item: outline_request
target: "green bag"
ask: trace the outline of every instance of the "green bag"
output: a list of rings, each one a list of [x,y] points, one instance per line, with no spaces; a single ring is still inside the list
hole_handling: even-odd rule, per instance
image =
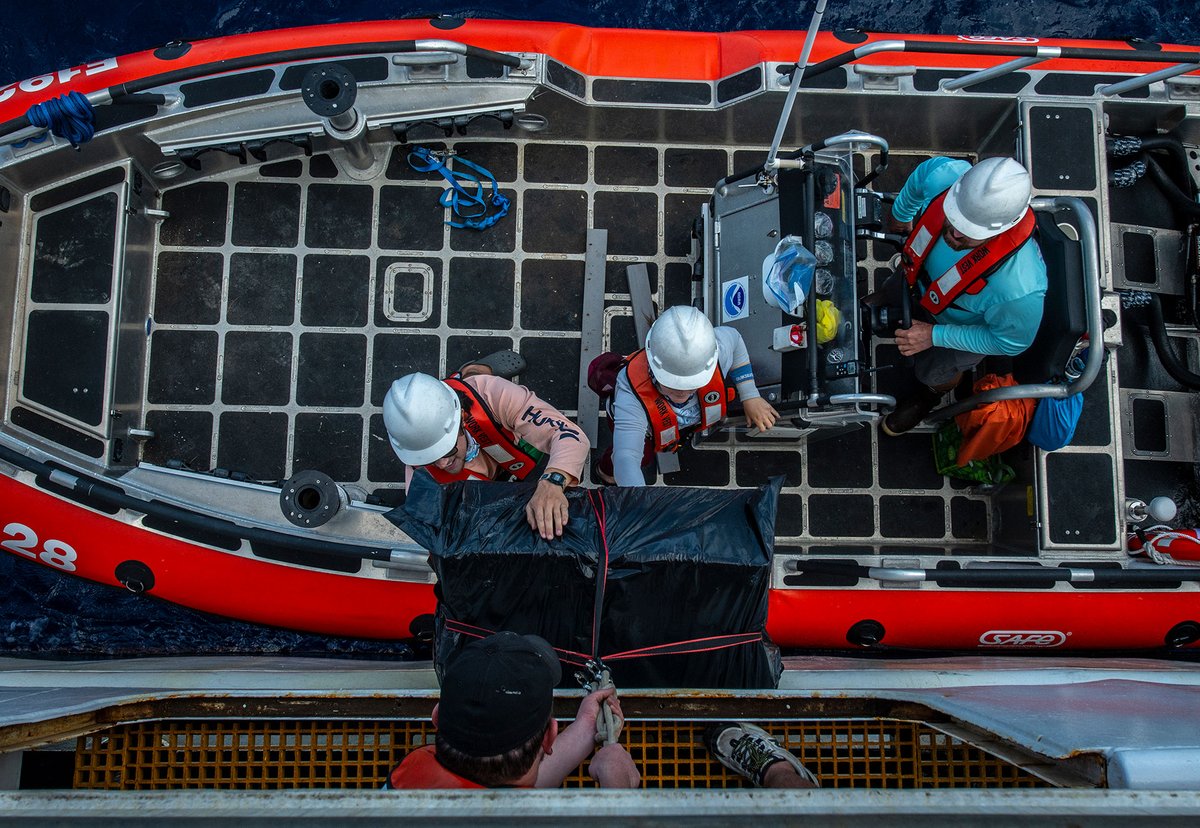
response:
[[[934,459],[938,473],[947,476],[997,486],[1007,483],[1015,479],[1015,471],[997,456],[972,461],[965,465],[958,465],[956,461],[959,449],[963,441],[963,437],[953,418],[943,424],[934,435],[933,446]]]

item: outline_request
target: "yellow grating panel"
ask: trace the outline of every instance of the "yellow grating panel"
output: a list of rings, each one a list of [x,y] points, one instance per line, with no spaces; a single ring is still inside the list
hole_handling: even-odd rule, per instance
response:
[[[377,788],[407,751],[432,742],[433,729],[429,721],[360,721],[270,720],[266,721],[168,720],[122,725],[80,739],[77,744],[74,788],[106,790],[204,789]],[[885,719],[814,720],[759,722],[816,773],[824,787],[886,788],[1045,787],[1048,783],[969,744],[917,722]],[[711,788],[742,787],[749,784],[711,759],[700,740],[710,723],[705,721],[627,721],[622,739],[638,765],[646,788]],[[566,787],[587,787],[593,784],[584,769],[566,780]]]

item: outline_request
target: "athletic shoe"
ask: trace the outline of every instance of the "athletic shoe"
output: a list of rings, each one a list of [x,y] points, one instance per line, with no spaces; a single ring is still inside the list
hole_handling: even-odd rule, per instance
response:
[[[767,769],[779,761],[787,762],[801,777],[810,781],[814,787],[819,787],[819,780],[792,753],[781,746],[764,730],[752,724],[727,722],[716,725],[707,731],[704,738],[708,750],[721,764],[748,779],[757,787],[763,787]]]

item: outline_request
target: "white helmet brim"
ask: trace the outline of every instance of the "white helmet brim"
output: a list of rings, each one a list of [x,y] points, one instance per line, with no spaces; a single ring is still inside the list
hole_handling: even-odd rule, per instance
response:
[[[975,240],[985,240],[993,238],[1016,226],[1023,219],[1028,208],[1014,219],[996,228],[987,227],[970,221],[963,215],[957,201],[956,195],[958,187],[957,182],[947,195],[943,203],[943,208],[946,218],[957,232]]]
[[[448,434],[428,449],[421,451],[408,451],[399,447],[395,440],[389,436],[389,442],[396,454],[403,463],[410,466],[423,466],[431,464],[442,458],[454,448],[460,432],[456,429]]]

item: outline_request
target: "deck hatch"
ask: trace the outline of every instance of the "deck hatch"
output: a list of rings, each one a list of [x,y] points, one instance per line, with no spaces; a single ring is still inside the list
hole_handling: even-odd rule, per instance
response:
[[[1077,106],[1034,106],[1029,108],[1029,137],[1031,149],[1031,170],[1034,186],[1037,190],[1057,192],[1091,192],[1096,186],[1095,127],[1093,111],[1089,108]]]
[[[105,304],[112,294],[114,247],[116,236],[118,199],[115,193],[108,192],[56,211],[39,216],[36,221],[34,255],[30,292],[33,301],[41,303]]]
[[[99,426],[103,421],[108,342],[109,314],[103,311],[58,310],[34,310],[29,315],[26,334],[27,351],[21,389],[26,398],[92,426]]]

